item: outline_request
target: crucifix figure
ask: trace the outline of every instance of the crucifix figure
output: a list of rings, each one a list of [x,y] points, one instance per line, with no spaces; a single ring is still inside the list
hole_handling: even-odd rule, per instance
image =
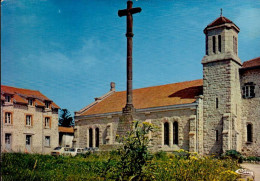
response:
[[[133,100],[132,93],[132,38],[134,34],[133,33],[133,19],[132,14],[138,13],[141,12],[141,8],[140,7],[132,8],[132,6],[133,2],[129,0],[128,2],[127,0],[127,9],[121,10],[118,11],[118,15],[119,17],[126,16],[127,22],[127,30],[126,34],[127,40],[127,101],[126,105],[123,109],[123,113],[125,114],[129,114],[133,113],[134,109],[133,103],[132,98]]]

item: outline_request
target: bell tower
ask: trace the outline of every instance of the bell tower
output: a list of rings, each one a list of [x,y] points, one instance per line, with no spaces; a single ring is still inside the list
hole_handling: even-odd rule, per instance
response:
[[[238,34],[240,30],[233,22],[221,14],[221,16],[208,25],[204,30],[204,33],[206,37],[206,50],[205,55],[202,60],[203,68],[203,117],[204,121],[203,126],[204,133],[203,134],[203,145],[205,154],[209,154],[225,152],[227,150],[234,149],[239,151],[241,148],[240,114],[241,100],[239,73],[239,69],[241,66],[241,61],[238,56]]]

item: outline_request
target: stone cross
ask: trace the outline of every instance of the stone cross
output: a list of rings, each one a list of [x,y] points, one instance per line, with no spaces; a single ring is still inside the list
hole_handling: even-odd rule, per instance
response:
[[[132,14],[138,13],[141,12],[141,8],[140,7],[132,8],[132,6],[133,2],[129,0],[128,2],[127,0],[127,9],[121,10],[118,11],[118,15],[119,17],[126,16],[127,22],[127,30],[126,34],[127,40],[127,102],[125,108],[123,108],[123,113],[126,114],[132,114],[134,110],[134,108],[132,100],[133,99],[132,92],[132,38],[134,34],[133,33],[133,19]]]

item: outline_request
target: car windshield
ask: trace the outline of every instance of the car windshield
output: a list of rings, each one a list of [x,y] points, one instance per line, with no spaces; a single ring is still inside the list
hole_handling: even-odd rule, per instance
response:
[[[53,149],[55,150],[59,150],[63,147],[57,147],[55,148]]]
[[[71,148],[70,151],[75,151],[75,148]]]

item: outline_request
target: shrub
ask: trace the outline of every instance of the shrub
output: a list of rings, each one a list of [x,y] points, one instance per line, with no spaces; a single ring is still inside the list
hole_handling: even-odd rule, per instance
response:
[[[223,156],[226,157],[224,156],[229,157],[233,159],[238,160],[239,163],[242,163],[243,162],[243,158],[240,152],[239,152],[235,150],[227,150],[224,154]]]
[[[158,151],[160,152],[156,152],[154,155],[155,158],[158,159],[164,160],[168,158],[167,155],[168,154],[164,151]]]
[[[123,139],[118,141],[123,143],[122,147],[118,150],[119,158],[117,169],[117,173],[116,177],[121,179],[124,180],[133,179],[138,180],[142,179],[143,175],[143,169],[144,167],[147,163],[147,161],[152,159],[152,155],[148,152],[148,147],[150,140],[147,135],[151,131],[153,131],[153,127],[152,124],[146,122],[142,123],[137,122],[139,121],[134,121],[133,124],[133,129],[127,133],[127,134]]]
[[[189,152],[182,149],[181,149],[177,151],[174,151],[173,154],[177,157],[175,158],[182,159],[180,158],[187,159],[188,159],[190,155],[190,153]]]
[[[252,162],[260,162],[260,157],[254,156],[251,156],[247,157],[243,157],[244,162],[245,161]]]

